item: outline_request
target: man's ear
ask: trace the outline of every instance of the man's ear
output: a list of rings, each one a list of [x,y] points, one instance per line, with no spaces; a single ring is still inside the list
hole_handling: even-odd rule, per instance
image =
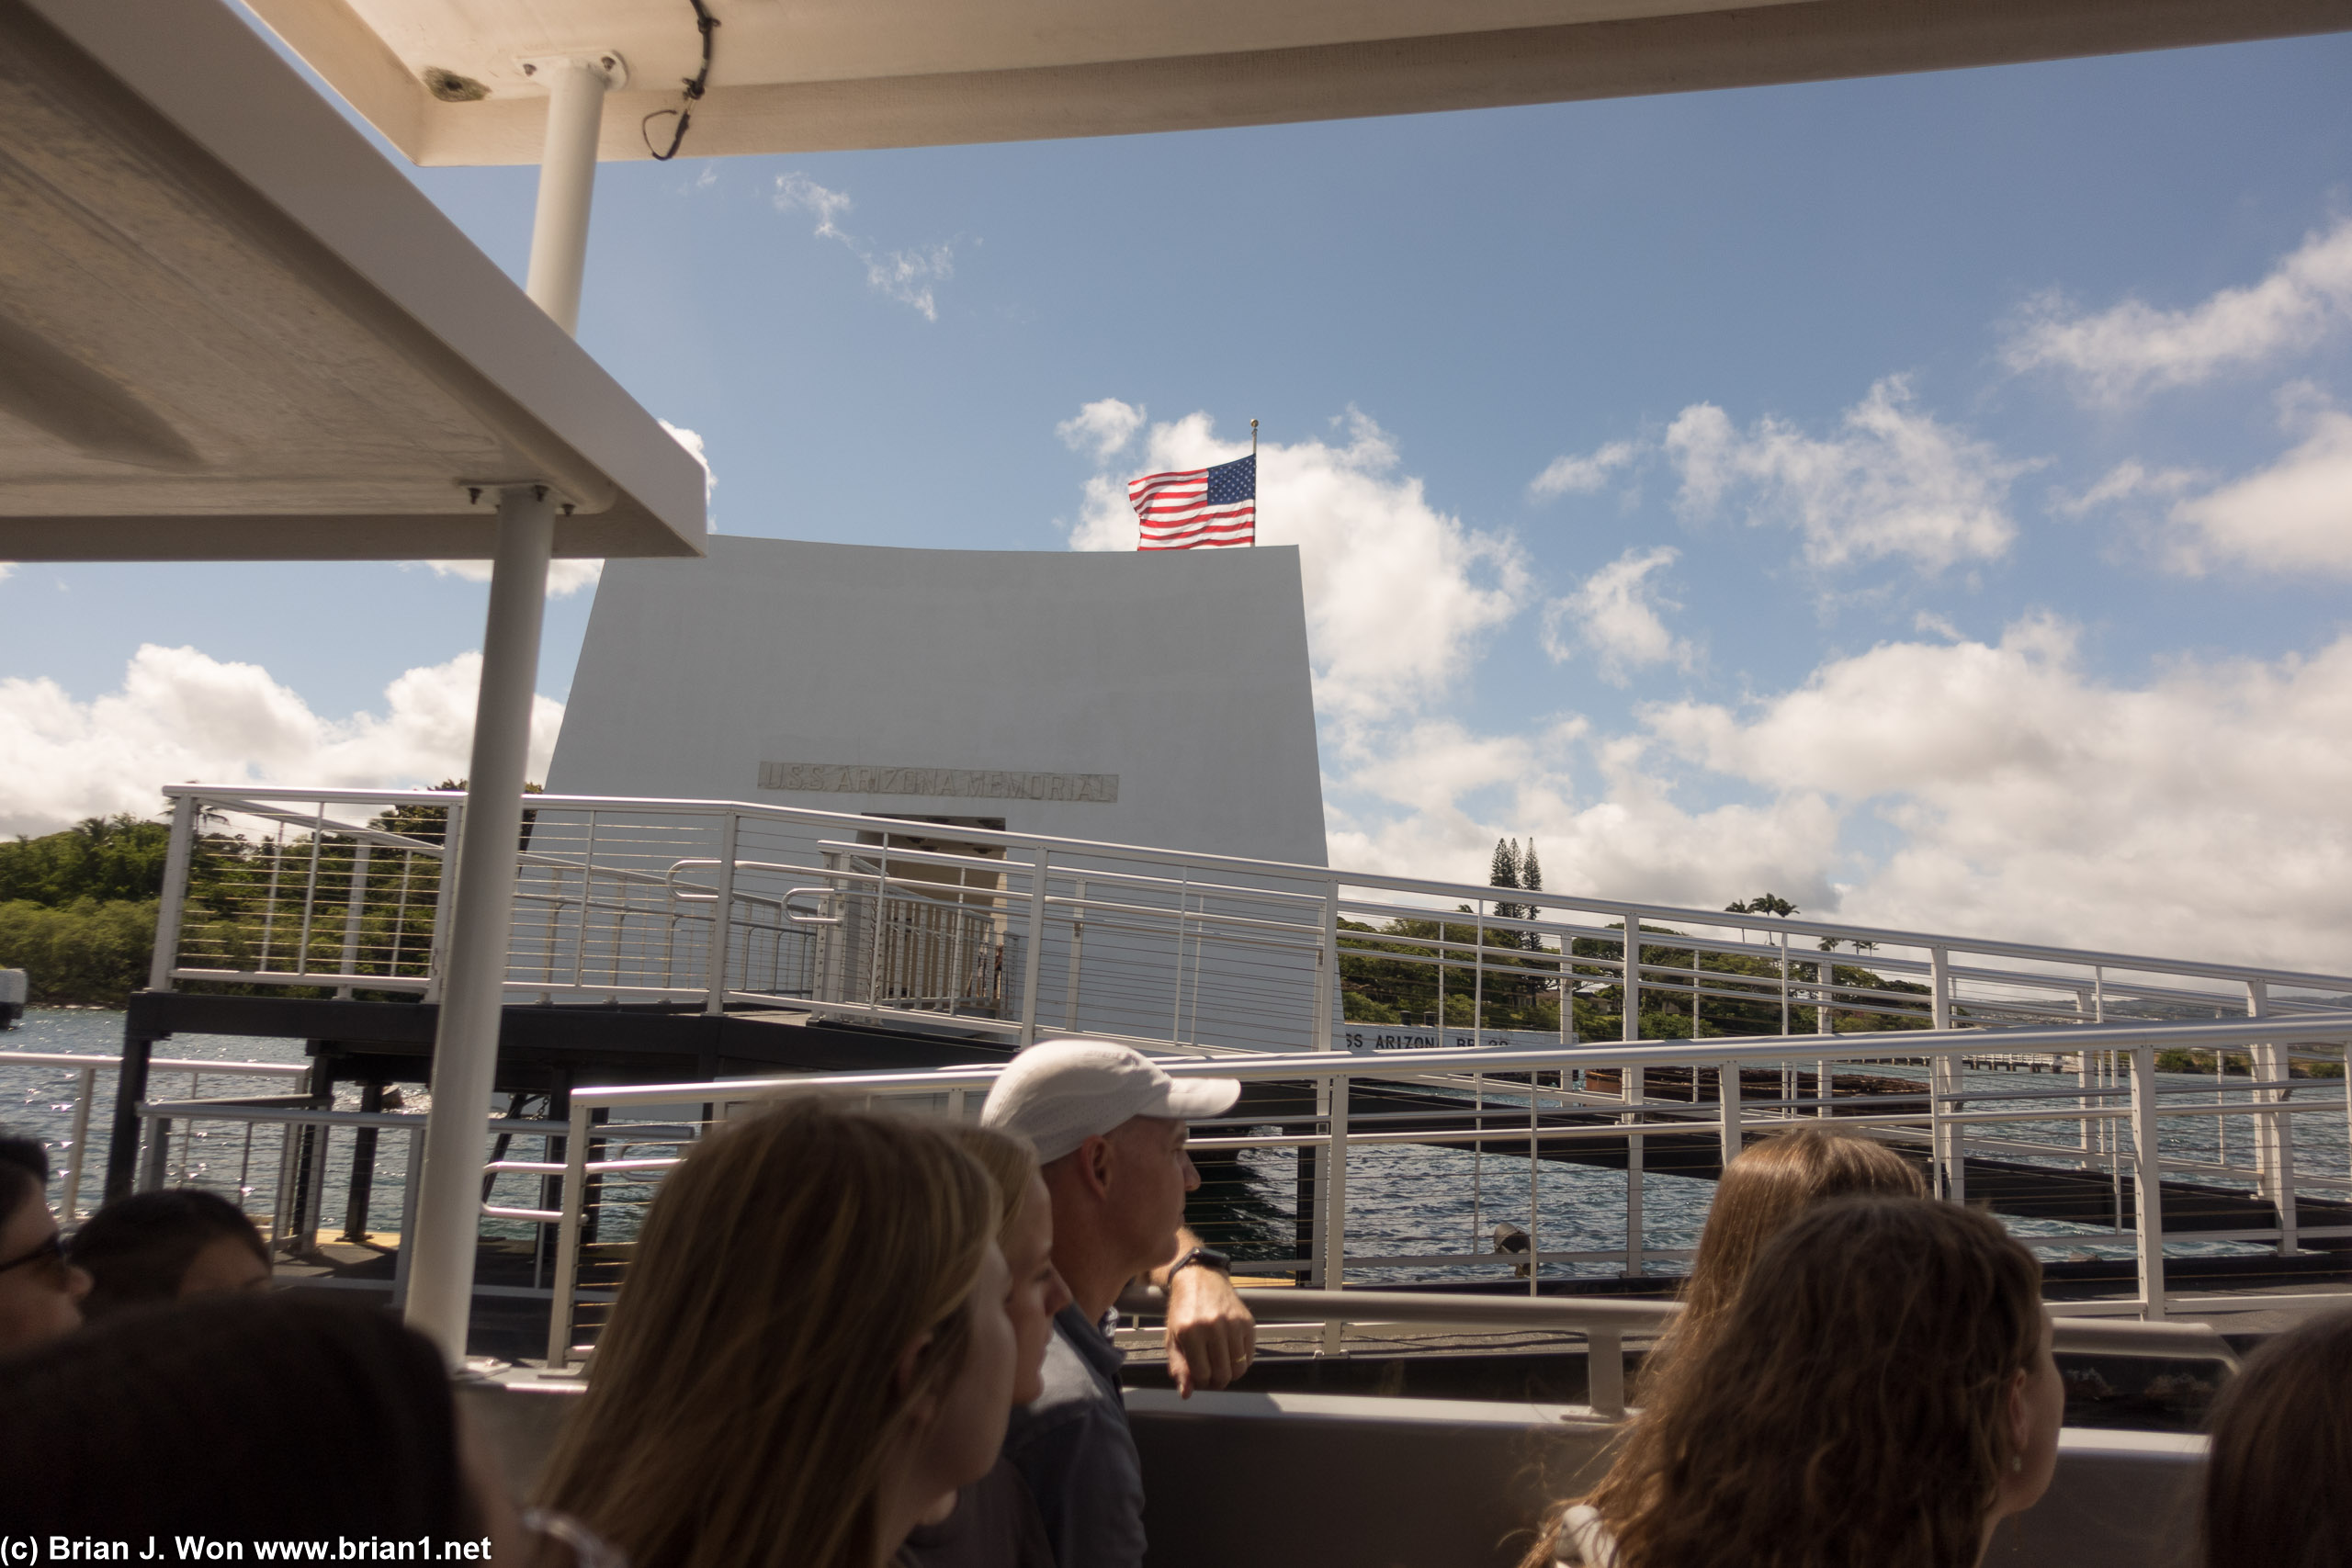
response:
[[[1087,1138],[1079,1150],[1078,1171],[1089,1192],[1098,1200],[1108,1198],[1117,1160],[1117,1151],[1108,1137],[1094,1135]]]

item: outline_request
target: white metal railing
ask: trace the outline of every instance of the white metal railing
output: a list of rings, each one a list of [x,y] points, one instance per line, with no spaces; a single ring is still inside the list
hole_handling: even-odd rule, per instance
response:
[[[183,1180],[225,1196],[256,1221],[273,1255],[306,1255],[321,1232],[331,1195],[349,1201],[354,1179],[372,1188],[375,1140],[386,1133],[405,1138],[404,1157],[397,1161],[400,1219],[395,1235],[403,1242],[413,1230],[425,1120],[424,1112],[349,1111],[311,1103],[310,1094],[201,1098],[207,1080],[309,1080],[313,1069],[306,1063],[156,1057],[147,1063],[150,1077],[186,1076],[187,1098],[144,1101],[134,1108],[141,1138],[138,1187],[146,1190]],[[11,1085],[57,1073],[68,1076],[58,1219],[68,1227],[87,1215],[80,1198],[88,1167],[89,1130],[101,1075],[119,1071],[121,1056],[103,1054],[0,1050],[0,1082]],[[241,1128],[234,1177],[215,1173],[198,1158],[199,1126]],[[485,1137],[560,1137],[568,1123],[507,1116],[484,1118]],[[484,1218],[545,1222],[550,1213],[486,1200],[481,1208]],[[484,1162],[486,1179],[514,1172],[560,1171],[560,1165],[495,1158]],[[391,1289],[395,1306],[404,1296],[408,1260],[403,1248],[395,1250]],[[549,1294],[543,1282],[519,1293]],[[342,1180],[330,1177],[341,1153]],[[343,1150],[332,1147],[336,1136],[347,1137]]]
[[[2352,1084],[2303,1080],[2252,1091],[2265,1096],[2318,1089],[2322,1099],[2227,1099],[2213,1090],[2160,1092],[2154,1064],[2160,1049],[2238,1050],[2259,1036],[2281,1049],[2341,1063],[2352,1020],[2338,1016],[2212,1024],[2099,1026],[2017,1032],[2009,1042],[2027,1053],[2071,1051],[2084,1063],[2111,1055],[2122,1065],[2118,1082],[2006,1091],[1945,1084],[1939,1067],[1981,1048],[1982,1034],[1951,1030],[1902,1035],[1904,1052],[1930,1064],[1930,1077],[1917,1089],[1836,1079],[1836,1070],[1883,1050],[1883,1038],[1849,1035],[1804,1043],[1809,1066],[1826,1063],[1835,1105],[1817,1093],[1749,1098],[1740,1089],[1741,1068],[1790,1067],[1791,1042],[1778,1037],[1637,1045],[1396,1052],[1374,1057],[1340,1053],[1166,1060],[1170,1073],[1302,1086],[1311,1114],[1249,1112],[1193,1126],[1193,1151],[1304,1150],[1313,1173],[1309,1244],[1303,1255],[1239,1265],[1241,1272],[1299,1273],[1314,1285],[1343,1288],[1350,1269],[1527,1267],[1530,1294],[1542,1264],[1622,1259],[1629,1276],[1662,1255],[1645,1247],[1640,1201],[1643,1145],[1650,1137],[1712,1138],[1726,1161],[1752,1137],[1836,1111],[1836,1125],[1925,1153],[1940,1194],[1964,1200],[1969,1160],[2017,1156],[2045,1169],[2106,1174],[2116,1182],[2118,1211],[2112,1229],[2020,1237],[2044,1250],[2109,1240],[2132,1247],[2139,1284],[2133,1296],[2060,1309],[2161,1319],[2187,1302],[2167,1293],[2161,1182],[2166,1175],[2228,1173],[2267,1194],[2258,1167],[2164,1156],[2158,1129],[2168,1121],[2233,1118],[2250,1126],[2245,1144],[2284,1151],[2278,1223],[2172,1235],[2174,1243],[2230,1238],[2297,1248],[2296,1210],[2317,1194],[2352,1192],[2352,1165],[2325,1171],[2296,1166],[2288,1124],[2314,1113],[2342,1123],[2352,1110]],[[557,1227],[556,1303],[548,1355],[559,1366],[572,1352],[572,1312],[590,1179],[625,1168],[594,1154],[598,1140],[648,1142],[631,1130],[630,1114],[655,1115],[666,1138],[681,1121],[704,1125],[760,1103],[820,1088],[956,1117],[975,1115],[1000,1066],[576,1089],[573,1093],[560,1208],[544,1216]],[[1527,1247],[1520,1254],[1435,1253],[1400,1257],[1350,1252],[1349,1158],[1398,1145],[1472,1144],[1480,1158],[1506,1139],[1527,1149]],[[1623,1143],[1627,1160],[1622,1253],[1545,1250],[1540,1232],[1542,1152],[1582,1141]],[[1362,1089],[1408,1089],[1425,1096],[1403,1127],[1352,1110]],[[681,1153],[628,1160],[635,1203],[642,1203]],[[1691,1100],[1653,1098],[1643,1074],[1689,1074]],[[1712,1106],[1697,1100],[1700,1074],[1713,1072],[1719,1093]],[[1597,1073],[1614,1076],[1613,1093],[1589,1089]],[[2327,1240],[2352,1236],[2349,1225],[2330,1228]]]
[[[2352,977],[1442,882],[903,819],[736,803],[529,795],[504,985],[509,1002],[684,1003],[707,1012],[775,1008],[1019,1045],[1053,1033],[1110,1037],[1216,1072],[1317,1085],[1313,1126],[1201,1128],[1202,1150],[1304,1149],[1314,1235],[1299,1257],[1254,1266],[1344,1283],[1347,1269],[1510,1266],[1421,1246],[1348,1247],[1347,1157],[1466,1127],[1479,1161],[1512,1117],[1534,1151],[1596,1138],[1625,1148],[1623,1249],[1544,1247],[1531,1159],[1527,1260],[1542,1266],[1616,1262],[1634,1275],[1679,1250],[1647,1244],[1641,1175],[1648,1140],[1714,1126],[1727,1153],[1757,1127],[1836,1110],[1840,1124],[1924,1151],[1944,1195],[1965,1198],[1972,1158],[2053,1163],[2112,1184],[2112,1224],[2034,1243],[2132,1246],[2141,1262],[2136,1312],[2165,1313],[2163,1231],[2143,1171],[2249,1187],[2270,1218],[2197,1235],[2270,1244],[2285,1254],[2324,1236],[2302,1224],[2297,1195],[2346,1194],[2352,1173],[2297,1153],[2296,1125],[2342,1122],[2345,1093],[2290,1077],[2297,1058],[2340,1062]],[[212,983],[432,1000],[440,995],[461,793],[178,785],[151,987]],[[655,1102],[639,1089],[575,1093],[566,1158],[494,1162],[493,1178],[546,1178],[564,1197],[492,1204],[490,1218],[577,1236],[587,1186],[649,1191],[670,1155],[590,1160],[580,1118]],[[1349,1085],[1403,1084],[1456,1103],[1386,1131],[1369,1114],[1350,1127]],[[885,1097],[985,1091],[986,1069],[856,1080]],[[2157,1051],[2246,1069],[2197,1091],[2156,1089]],[[1965,1081],[1973,1063],[2052,1070],[1999,1096]],[[1729,1062],[1769,1073],[1775,1093],[1721,1078],[1719,1103],[1699,1104],[1702,1078]],[[325,1138],[350,1112],[309,1109],[291,1119]],[[1922,1066],[1925,1082],[1891,1088],[1874,1062]],[[559,1291],[574,1290],[577,1250],[557,1271]],[[768,1092],[729,1084],[714,1102]],[[208,1113],[174,1101],[182,1129]]]
[[[2027,1057],[2067,1050],[2083,1069],[2062,1077],[2013,1076],[2019,1088],[1941,1087],[1934,1065],[1980,1051],[1981,1032],[1914,1031],[1898,1037],[1907,1055],[1931,1064],[1926,1079],[1893,1084],[1868,1066],[1885,1052],[1886,1035],[1803,1041],[1798,1063],[1785,1037],[1587,1046],[1162,1058],[1170,1072],[1292,1086],[1294,1108],[1195,1124],[1191,1147],[1201,1156],[1288,1150],[1300,1155],[1303,1245],[1295,1254],[1242,1261],[1240,1274],[1287,1274],[1334,1290],[1373,1272],[1524,1270],[1531,1294],[1544,1266],[1606,1263],[1631,1276],[1689,1253],[1647,1243],[1640,1201],[1645,1145],[1657,1139],[1704,1140],[1725,1158],[1751,1137],[1835,1111],[1837,1125],[1925,1155],[1941,1192],[1966,1197],[1971,1161],[2007,1160],[2115,1184],[2115,1224],[2020,1237],[2041,1251],[2100,1244],[2132,1248],[2140,1285],[2131,1296],[2061,1305],[2058,1312],[2146,1315],[2268,1304],[2317,1308],[2345,1296],[2187,1296],[2165,1288],[2165,1245],[2233,1241],[2277,1247],[2352,1238],[2352,1224],[2297,1228],[2295,1213],[2318,1199],[2352,1197],[2352,1157],[2299,1160],[2289,1127],[2314,1117],[2346,1126],[2352,1085],[2308,1078],[2250,1086],[2157,1083],[2154,1064],[2159,1050],[2241,1051],[2257,1035],[2305,1061],[2339,1062],[2352,1020],[2312,1016],[2225,1023],[2078,1027],[2005,1035]],[[978,1067],[575,1089],[565,1121],[485,1118],[483,1134],[541,1139],[540,1158],[491,1156],[484,1176],[542,1184],[537,1199],[484,1198],[482,1216],[543,1234],[529,1294],[551,1297],[550,1358],[571,1353],[575,1304],[610,1297],[582,1277],[583,1248],[595,1215],[623,1242],[662,1179],[707,1125],[767,1100],[820,1087],[922,1111],[973,1116],[1000,1068]],[[185,1147],[199,1123],[243,1129],[247,1166],[276,1164],[267,1182],[236,1181],[276,1243],[306,1247],[327,1205],[331,1140],[344,1140],[345,1195],[379,1134],[407,1135],[398,1179],[404,1240],[413,1216],[424,1117],[263,1099],[199,1100],[203,1077],[300,1077],[302,1065],[166,1059],[152,1069],[190,1075],[188,1099],[142,1103],[142,1186],[170,1179],[175,1128]],[[1351,1174],[1401,1145],[1470,1145],[1474,1170],[1493,1169],[1489,1214],[1526,1217],[1524,1251],[1398,1249],[1382,1241],[1384,1215],[1351,1198]],[[1545,1243],[1540,1154],[1599,1141],[1623,1147],[1623,1246],[1585,1251]],[[2283,1153],[2285,1204],[2269,1223],[2166,1233],[2157,1180],[2223,1180],[2264,1199],[2263,1149]],[[67,1070],[78,1082],[73,1155],[77,1171],[96,1077],[117,1058],[62,1053],[0,1053],[0,1069]],[[2242,1159],[2165,1149],[2159,1127],[2234,1126]],[[1792,1091],[1757,1095],[1741,1089],[1741,1069],[1779,1069]],[[1365,1110],[1384,1089],[1420,1097],[1403,1110]],[[2111,1079],[2090,1067],[2111,1059],[2120,1069]]]
[[[0,1050],[0,1072],[38,1068],[61,1069],[74,1075],[69,1107],[69,1130],[64,1141],[65,1161],[57,1213],[61,1223],[71,1224],[80,1217],[80,1194],[87,1168],[88,1135],[99,1073],[120,1070],[121,1057],[112,1055]],[[304,1078],[311,1073],[307,1065],[153,1057],[148,1063],[150,1074],[189,1075],[188,1098],[196,1099],[207,1074],[219,1077]]]
[[[1088,1032],[1163,1051],[1378,1049],[1430,1035],[1576,1041],[1578,1010],[1620,1040],[1772,1033],[1822,1038],[1879,1029],[2023,1027],[2336,1011],[2352,1005],[2352,976],[1663,906],[763,805],[530,795],[505,984],[510,1001],[697,1002],[707,1010],[767,1006],[1023,1043],[1045,1032]],[[435,998],[451,886],[442,871],[465,796],[437,792],[204,786],[174,784],[175,835],[151,983],[155,989],[207,981]],[[2284,1076],[2271,1042],[2248,1041],[2256,1077]],[[2019,1054],[2007,1039],[1978,1054]]]

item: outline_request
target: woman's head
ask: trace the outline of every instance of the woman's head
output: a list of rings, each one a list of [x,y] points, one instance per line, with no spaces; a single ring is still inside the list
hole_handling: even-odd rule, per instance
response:
[[[718,1130],[669,1174],[658,1193],[592,1365],[588,1392],[549,1464],[546,1501],[587,1521],[642,1568],[874,1568],[921,1510],[988,1470],[1001,1443],[1014,1377],[1012,1333],[1002,1304],[1008,1282],[995,1237],[1001,1202],[989,1176],[942,1131],[911,1121],[860,1112],[814,1094]]]
[[[461,1483],[450,1383],[435,1348],[381,1312],[277,1297],[224,1296],[129,1313],[0,1365],[0,1386],[9,1389],[7,1419],[0,1422],[0,1516],[28,1533],[189,1534],[229,1540],[342,1536],[456,1540],[482,1535],[481,1503]]]
[[[1887,1146],[1869,1138],[1821,1128],[1804,1128],[1760,1140],[1733,1160],[1719,1182],[1684,1293],[1684,1340],[1727,1309],[1758,1253],[1804,1211],[1824,1200],[1850,1196],[1925,1197],[1928,1191],[1917,1169]]]
[[[950,1128],[955,1140],[988,1171],[1002,1199],[998,1240],[1006,1262],[1011,1285],[1005,1306],[1014,1333],[1015,1364],[1012,1404],[1026,1405],[1043,1393],[1043,1359],[1050,1338],[1054,1315],[1072,1299],[1052,1259],[1053,1222],[1051,1199],[1030,1145],[1024,1140],[975,1126],[959,1125]]]
[[[68,1259],[46,1199],[48,1162],[42,1145],[28,1139],[0,1136],[0,1356],[30,1347],[76,1329],[84,1320],[80,1303],[90,1287],[89,1277]]]
[[[2266,1344],[2225,1388],[2213,1407],[2203,1508],[2204,1563],[2210,1568],[2333,1568],[2352,1560],[2352,1501],[2347,1501],[2345,1478],[2352,1470],[2352,1312],[2312,1321]]]
[[[107,1203],[81,1226],[68,1248],[74,1263],[88,1272],[94,1283],[84,1307],[86,1317],[95,1322],[128,1307],[189,1295],[268,1290],[273,1275],[266,1244],[255,1227],[236,1206],[216,1194],[191,1188],[134,1193]]]
[[[1989,1214],[1917,1199],[1846,1199],[1815,1206],[1762,1249],[1714,1334],[1697,1346],[1630,1434],[1622,1456],[1592,1499],[1616,1533],[1624,1568],[1690,1568],[1744,1558],[1754,1541],[1774,1541],[1784,1564],[1901,1564],[1910,1568],[1971,1568],[1994,1522],[2037,1501],[2052,1471],[2063,1396],[2039,1297],[2040,1266]]]

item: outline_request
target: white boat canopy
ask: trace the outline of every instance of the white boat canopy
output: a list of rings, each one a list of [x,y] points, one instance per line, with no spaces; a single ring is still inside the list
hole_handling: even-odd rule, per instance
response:
[[[548,487],[555,502],[553,553],[576,557],[699,555],[704,536],[704,476],[697,463],[250,27],[216,3],[0,4],[0,560],[490,558],[494,548],[498,486],[523,480]]]
[[[2346,0],[707,0],[716,28],[707,96],[695,107],[688,155],[741,154],[1046,139],[1304,121],[1887,74],[2288,36],[2352,28]],[[682,81],[697,76],[703,47],[693,0],[247,0],[254,11],[408,157],[421,164],[527,164],[540,161],[548,60],[586,55],[618,65],[597,157],[640,159],[669,144],[675,119],[645,118],[680,106]]]
[[[698,464],[527,296],[516,288],[243,20],[213,0],[0,0],[0,558],[18,560],[493,558],[494,563],[458,862],[414,1233],[407,1313],[455,1360],[464,1353],[479,1224],[485,1112],[494,1080],[529,725],[549,556],[695,556],[705,547],[704,475]],[[125,1057],[114,1135],[135,1143],[144,1069]],[[184,875],[192,821],[182,805],[168,876]]]

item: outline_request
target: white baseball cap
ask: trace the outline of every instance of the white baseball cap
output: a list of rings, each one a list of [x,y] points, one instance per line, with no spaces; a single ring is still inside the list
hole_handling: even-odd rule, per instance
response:
[[[1040,1043],[1020,1053],[991,1089],[979,1118],[982,1127],[1023,1135],[1035,1145],[1040,1163],[1050,1162],[1076,1150],[1089,1137],[1108,1134],[1132,1117],[1148,1116],[1183,1121],[1219,1115],[1234,1106],[1242,1086],[1233,1078],[1174,1078],[1136,1050],[1102,1041],[1070,1040]]]

